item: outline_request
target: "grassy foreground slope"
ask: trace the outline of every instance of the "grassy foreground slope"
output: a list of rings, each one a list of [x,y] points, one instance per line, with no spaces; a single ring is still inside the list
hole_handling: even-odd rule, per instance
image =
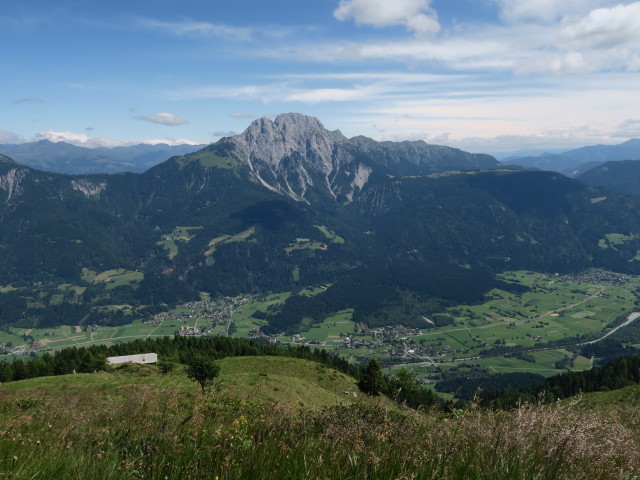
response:
[[[354,380],[311,362],[292,358],[248,357],[221,360],[223,386],[206,396],[178,370],[164,377],[153,367],[126,367],[111,373],[81,374],[32,379],[0,385],[0,477],[16,479],[133,479],[245,479],[469,479],[631,479],[640,469],[640,441],[637,422],[628,422],[628,409],[613,408],[591,412],[572,406],[527,406],[511,412],[482,411],[472,407],[447,413],[403,411],[382,400],[343,395],[355,386]]]

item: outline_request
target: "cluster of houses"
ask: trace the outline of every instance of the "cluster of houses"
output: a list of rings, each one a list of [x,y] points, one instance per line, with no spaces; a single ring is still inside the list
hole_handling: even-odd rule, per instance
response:
[[[181,311],[175,312],[165,312],[157,314],[151,319],[144,323],[159,325],[165,322],[178,322],[182,323],[175,334],[186,336],[203,335],[210,333],[211,328],[217,325],[226,323],[230,321],[235,308],[244,304],[250,300],[250,296],[243,296],[239,297],[224,297],[213,300],[206,300],[190,302],[181,305]],[[198,320],[208,319],[212,320],[210,328],[201,324],[198,326]],[[194,323],[190,326],[186,323]]]
[[[560,278],[571,282],[597,284],[606,284],[614,286],[626,286],[631,282],[631,278],[628,275],[612,272],[595,269],[593,269],[586,272],[574,275],[565,275]]]
[[[5,343],[0,343],[0,354],[9,355],[26,356],[35,355],[35,350],[33,349],[20,347],[14,348],[9,345]],[[39,346],[36,342],[33,346]]]

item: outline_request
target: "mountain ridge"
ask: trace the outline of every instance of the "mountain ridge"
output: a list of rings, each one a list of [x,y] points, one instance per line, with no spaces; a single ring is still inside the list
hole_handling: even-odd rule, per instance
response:
[[[498,167],[499,162],[489,155],[467,153],[450,147],[429,145],[424,142],[378,142],[369,138],[360,136],[347,139],[339,130],[329,131],[317,118],[295,113],[279,114],[273,121],[266,117],[256,120],[241,134],[221,139],[217,145],[228,145],[228,152],[248,166],[255,180],[270,190],[285,194],[298,201],[308,202],[307,193],[312,197],[320,193],[342,203],[350,203],[373,175],[422,175],[449,170],[469,170]]]
[[[470,169],[485,160],[493,164],[493,159],[421,143],[385,144],[357,137],[353,142],[323,128],[317,119],[287,115],[253,122],[245,136],[227,137],[199,151],[172,158],[142,173],[67,175],[44,172],[8,162],[0,163],[0,285],[7,288],[0,296],[5,323],[28,325],[54,325],[60,322],[122,322],[198,298],[203,291],[215,297],[272,291],[294,291],[313,284],[331,285],[324,292],[312,298],[274,310],[269,319],[271,331],[294,331],[305,321],[316,321],[337,310],[354,309],[354,319],[372,324],[419,322],[422,315],[440,311],[451,301],[475,301],[496,284],[495,273],[511,268],[566,272],[598,266],[638,274],[640,263],[635,258],[640,247],[640,205],[637,199],[611,194],[551,172]],[[127,279],[114,286],[88,279],[117,270]],[[598,241],[613,232],[625,237],[615,249],[600,249]],[[444,171],[448,155],[467,171]],[[77,286],[60,301],[62,285]],[[425,157],[430,149],[439,153],[439,162]],[[112,305],[131,305],[127,316]],[[244,157],[234,152],[245,146]],[[364,142],[370,150],[357,149]]]
[[[172,156],[189,153],[204,146],[180,145],[172,146],[165,144],[150,145],[146,144],[140,144],[127,147],[115,147],[111,148],[103,147],[94,148],[82,147],[64,142],[54,142],[45,139],[37,141],[18,144],[0,144],[0,154],[4,154],[21,164],[37,169],[56,173],[77,174],[117,173],[127,171],[140,173],[152,166],[166,160]]]
[[[621,160],[619,161],[609,161],[596,166],[582,173],[576,177],[578,180],[591,185],[601,187],[614,192],[635,195],[640,195],[640,160]]]
[[[631,139],[620,144],[614,145],[598,145],[586,146],[559,153],[546,153],[536,156],[510,157],[504,160],[504,162],[530,168],[534,168],[559,172],[571,177],[575,178],[586,171],[608,161],[636,160],[640,158],[640,139]]]

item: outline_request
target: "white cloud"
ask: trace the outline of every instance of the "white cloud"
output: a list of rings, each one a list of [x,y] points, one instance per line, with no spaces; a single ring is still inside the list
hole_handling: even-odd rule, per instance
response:
[[[149,145],[165,144],[170,146],[183,145],[199,145],[199,143],[191,140],[185,139],[175,139],[167,137],[162,139],[152,139],[146,140],[139,142],[134,142],[136,143],[151,144]]]
[[[0,144],[11,144],[22,143],[25,141],[22,137],[0,127]]]
[[[237,135],[238,133],[234,131],[230,130],[228,131],[215,131],[211,132],[211,135],[214,137],[228,137]]]
[[[613,135],[615,137],[623,137],[627,138],[632,137],[640,138],[640,119],[627,119],[618,126]]]
[[[562,32],[562,39],[574,47],[586,49],[605,49],[620,48],[624,46],[636,46],[640,40],[640,1],[629,5],[618,5],[612,8],[602,8],[591,11],[587,16],[576,22],[566,25]]]
[[[365,41],[329,40],[317,43],[294,42],[283,45],[255,48],[252,53],[261,57],[309,62],[364,65],[374,60],[406,65],[413,69],[436,68],[442,71],[508,72],[520,75],[539,74],[563,75],[621,70],[640,72],[640,1],[620,3],[607,0],[492,0],[499,4],[505,22],[469,22],[458,24],[437,37],[426,39],[420,36],[410,38],[382,36]],[[333,14],[340,20],[354,19],[356,23],[376,26],[395,25],[408,25],[413,13],[425,7],[431,13],[429,0],[402,0],[394,2],[383,0],[343,0]]]
[[[159,113],[142,116],[136,116],[132,118],[136,119],[141,120],[164,125],[170,126],[174,126],[183,125],[189,123],[186,119],[174,114],[163,112],[159,112]]]
[[[454,78],[448,75],[444,76],[400,73],[382,74],[338,74],[324,74],[325,83],[333,82],[348,85],[344,86],[321,87],[305,86],[306,81],[313,83],[320,77],[296,74],[282,76],[283,81],[262,85],[209,86],[192,88],[182,91],[167,93],[174,99],[213,99],[217,98],[240,99],[247,101],[259,101],[265,104],[277,102],[293,102],[307,104],[364,101],[383,98],[388,95],[401,95],[410,94],[415,90],[424,90],[425,82],[443,87]],[[256,118],[252,115],[233,114],[233,118]],[[363,80],[354,84],[349,80]]]
[[[150,19],[139,19],[138,26],[151,30],[155,30],[179,36],[188,35],[222,37],[226,40],[245,41],[251,40],[253,31],[249,28],[237,27],[229,25],[190,20],[187,19],[175,22],[162,21]]]
[[[376,27],[383,27],[395,25],[403,25],[409,30],[421,35],[438,33],[441,28],[434,10],[429,7],[430,0],[341,0],[339,6],[334,12],[334,17],[341,21],[352,19],[359,25],[368,25]]]
[[[121,140],[105,137],[92,137],[83,133],[79,133],[71,131],[59,131],[51,129],[38,131],[32,141],[47,140],[54,142],[65,142],[73,145],[90,148],[103,147],[109,148],[123,146],[129,146],[142,143],[155,145],[156,144],[179,145],[184,144],[195,145],[199,143],[186,139],[175,139],[167,137],[160,139],[136,140]],[[0,128],[0,139],[2,132]]]
[[[251,113],[247,113],[235,112],[235,113],[228,115],[233,118],[244,119],[254,119],[257,117],[256,115]]]
[[[44,140],[48,140],[52,142],[64,142],[79,146],[91,148],[100,147],[111,147],[132,145],[139,142],[124,141],[103,137],[91,137],[83,133],[79,133],[70,131],[59,131],[51,129],[38,131],[35,136],[34,141]]]
[[[527,148],[542,149],[569,149],[587,145],[620,143],[621,139],[640,136],[640,121],[624,119],[635,118],[631,112],[640,111],[640,97],[628,94],[636,88],[637,80],[623,72],[608,74],[596,74],[550,77],[533,81],[526,77],[508,77],[500,79],[486,75],[468,76],[464,79],[438,83],[409,85],[396,84],[392,89],[403,93],[386,93],[382,96],[368,98],[337,120],[337,127],[347,136],[362,134],[381,140],[423,139],[432,143],[443,144],[477,152],[503,152]]]
[[[361,86],[357,85],[352,88],[328,88],[300,89],[291,93],[284,95],[283,100],[288,101],[311,104],[329,102],[339,102],[365,100],[368,98],[376,97],[383,93],[383,88],[376,86]]]
[[[559,20],[565,16],[588,13],[592,9],[600,6],[615,5],[616,2],[601,0],[495,0],[501,10],[501,16],[507,21],[511,23],[517,23],[523,21],[534,21],[551,22]]]

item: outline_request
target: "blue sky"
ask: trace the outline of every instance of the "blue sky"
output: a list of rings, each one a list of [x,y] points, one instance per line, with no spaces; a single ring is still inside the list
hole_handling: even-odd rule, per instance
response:
[[[87,146],[128,144],[149,141],[208,143],[243,130],[253,119],[293,111],[316,116],[330,129],[340,129],[346,136],[365,135],[380,140],[423,140],[470,150],[495,153],[524,149],[564,149],[599,143],[619,143],[640,135],[640,2],[595,0],[236,0],[232,2],[213,0],[5,0],[0,11],[0,49],[5,66],[0,77],[0,143],[13,143],[48,138]]]

